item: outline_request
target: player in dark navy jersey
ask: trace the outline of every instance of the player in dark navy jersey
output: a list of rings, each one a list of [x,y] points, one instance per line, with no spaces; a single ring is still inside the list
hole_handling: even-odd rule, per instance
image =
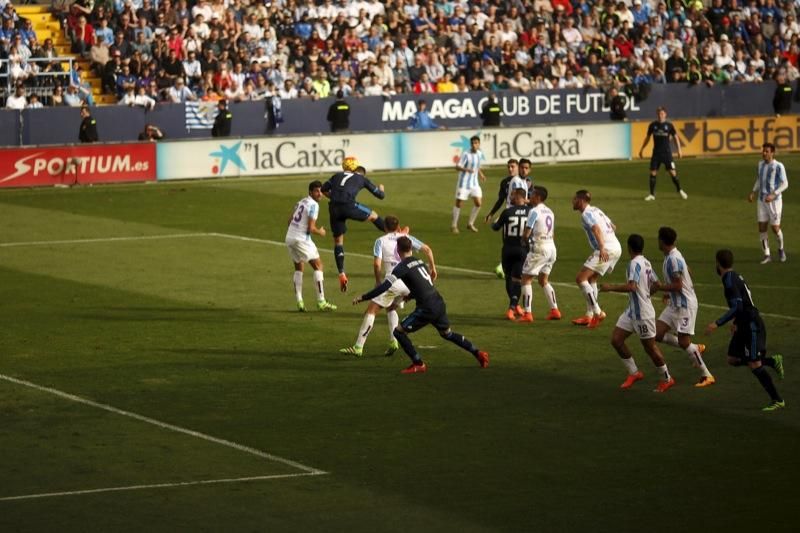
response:
[[[501,258],[502,269],[506,274],[506,291],[509,298],[509,306],[505,316],[512,321],[516,320],[517,315],[522,316],[525,312],[519,305],[521,286],[522,267],[529,250],[528,244],[522,238],[531,208],[527,203],[527,189],[518,188],[512,191],[512,205],[503,211],[497,221],[492,225],[492,229],[496,231],[502,229],[503,243]]]
[[[510,197],[509,188],[512,182],[515,178],[519,179],[518,174],[518,160],[513,158],[507,161],[508,176],[502,179],[499,184],[498,197],[491,209],[484,219],[484,223],[490,223],[494,215],[502,206],[508,207],[508,202]],[[501,263],[495,267],[495,272],[498,278],[503,279],[505,276]]]
[[[407,335],[430,324],[436,328],[441,337],[470,352],[477,360],[482,368],[489,366],[489,354],[478,349],[465,337],[451,330],[444,300],[432,284],[437,275],[428,272],[425,262],[412,256],[412,241],[407,237],[400,237],[397,241],[397,252],[402,260],[379,286],[353,300],[353,305],[375,298],[391,288],[392,284],[398,279],[402,280],[409,289],[409,298],[416,301],[416,309],[403,320],[394,332],[394,336],[412,361],[411,365],[401,372],[406,374],[427,372],[427,367]]]
[[[640,159],[652,136],[654,145],[650,163],[649,186],[650,194],[644,198],[647,202],[655,200],[655,193],[656,177],[662,163],[668,171],[679,195],[684,199],[688,198],[687,194],[682,190],[672,155],[671,141],[675,141],[678,157],[682,158],[681,146],[674,125],[666,119],[667,115],[666,108],[659,106],[657,110],[658,120],[651,122],[648,127],[647,134],[639,153]]]
[[[344,267],[344,235],[347,230],[346,223],[347,219],[372,222],[381,232],[385,231],[384,221],[377,213],[365,205],[356,202],[356,198],[361,189],[366,189],[378,199],[384,199],[384,188],[382,184],[376,186],[369,180],[365,176],[366,171],[360,166],[354,157],[346,157],[342,163],[343,171],[333,175],[322,187],[322,193],[330,199],[329,204],[330,224],[334,241],[334,255],[339,274],[340,288],[342,292],[346,292],[348,281]]]
[[[729,250],[719,250],[716,254],[716,269],[722,280],[726,299],[730,309],[718,319],[707,326],[705,333],[709,334],[728,322],[732,321],[732,336],[728,350],[728,363],[733,366],[742,366],[746,364],[771,398],[771,403],[763,409],[765,412],[785,408],[785,402],[779,394],[765,366],[773,368],[782,379],[784,375],[783,360],[782,355],[766,356],[766,328],[758,310],[753,302],[750,290],[742,276],[733,270],[733,253]]]

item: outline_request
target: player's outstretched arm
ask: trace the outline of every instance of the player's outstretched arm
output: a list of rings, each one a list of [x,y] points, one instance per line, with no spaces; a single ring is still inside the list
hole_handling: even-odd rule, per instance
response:
[[[634,281],[630,281],[626,284],[604,284],[600,285],[599,290],[602,292],[613,292],[628,293],[636,291],[636,284]]]
[[[436,269],[434,256],[431,248],[427,245],[421,245],[420,250],[427,258],[430,271],[431,280],[435,281],[438,277],[438,273]]]

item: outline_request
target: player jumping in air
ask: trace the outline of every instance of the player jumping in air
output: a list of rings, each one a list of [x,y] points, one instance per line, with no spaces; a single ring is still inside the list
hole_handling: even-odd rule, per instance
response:
[[[772,228],[778,241],[779,260],[784,263],[787,259],[784,247],[784,237],[781,229],[782,201],[782,194],[788,187],[788,179],[784,165],[774,159],[775,153],[775,146],[771,143],[764,143],[762,147],[762,161],[759,162],[756,180],[747,200],[751,203],[757,199],[757,212],[758,228],[764,257],[761,263],[765,264],[771,261],[768,232],[768,223]]]
[[[396,280],[389,290],[371,300],[365,313],[355,345],[338,350],[342,353],[359,356],[363,355],[363,348],[369,335],[373,328],[375,317],[381,309],[386,309],[389,328],[389,345],[384,355],[389,356],[393,355],[400,346],[393,334],[399,323],[397,308],[402,306],[403,299],[410,294],[407,286],[400,280]],[[390,215],[385,218],[386,233],[375,241],[373,255],[373,269],[377,286],[384,280],[399,263],[401,259],[397,251],[397,241],[401,236],[406,236],[412,241],[412,248],[423,252],[427,258],[431,276],[437,277],[433,253],[429,246],[407,234],[407,228],[400,229],[398,217]]]
[[[687,194],[682,190],[673,158],[670,141],[674,139],[677,150],[678,158],[682,157],[680,141],[677,137],[677,133],[672,123],[666,120],[667,112],[664,107],[657,107],[657,120],[649,124],[645,139],[639,153],[640,159],[652,136],[654,144],[650,162],[649,186],[650,194],[645,197],[645,201],[652,201],[656,199],[655,194],[656,176],[662,163],[668,171],[678,193],[684,200],[688,198]]]
[[[474,224],[481,206],[482,198],[482,192],[479,181],[485,183],[486,177],[480,167],[484,156],[480,150],[480,139],[477,135],[470,138],[470,150],[463,152],[456,166],[458,173],[458,178],[455,202],[452,215],[451,231],[459,234],[458,223],[462,203],[469,198],[473,199],[474,205],[470,213],[468,221],[468,230],[475,232],[479,231]]]
[[[346,292],[348,283],[344,265],[344,235],[347,231],[346,220],[370,221],[381,231],[385,231],[384,221],[377,213],[366,206],[355,201],[356,197],[362,188],[365,188],[377,198],[382,200],[385,196],[383,184],[376,186],[365,177],[363,173],[356,172],[359,166],[355,157],[345,157],[342,163],[343,172],[335,173],[322,187],[322,193],[330,199],[329,206],[330,221],[334,244],[334,254],[339,276],[340,288],[342,292]]]
[[[773,368],[780,378],[784,377],[783,357],[780,355],[766,356],[766,328],[758,310],[753,303],[750,290],[742,276],[733,270],[734,257],[730,250],[723,249],[716,252],[716,269],[723,282],[725,297],[730,309],[714,322],[710,323],[706,328],[706,334],[710,334],[727,322],[732,321],[732,336],[728,349],[728,363],[733,366],[747,365],[770,397],[770,404],[762,410],[766,411],[774,411],[785,407],[785,402],[778,392],[765,366]]]
[[[636,382],[644,378],[644,374],[639,370],[625,341],[633,333],[637,333],[646,352],[651,359],[662,379],[653,392],[664,393],[675,384],[675,380],[671,377],[663,356],[655,340],[656,333],[655,312],[651,299],[651,287],[657,280],[650,263],[642,254],[644,247],[644,239],[641,235],[631,234],[627,241],[628,249],[631,259],[627,269],[626,284],[622,285],[602,284],[601,291],[621,292],[629,294],[629,304],[620,316],[612,333],[611,344],[617,352],[628,372],[626,380],[619,387],[627,390]]]
[[[476,348],[471,342],[462,335],[451,330],[444,300],[434,287],[435,272],[428,273],[424,261],[412,257],[412,240],[406,237],[399,237],[397,241],[397,251],[401,260],[398,264],[380,285],[353,300],[354,305],[378,296],[390,289],[396,280],[402,280],[409,290],[409,298],[416,300],[416,308],[411,314],[404,318],[400,325],[395,329],[394,336],[412,361],[411,365],[401,372],[406,374],[427,372],[427,366],[416,350],[408,335],[431,323],[436,328],[441,337],[453,343],[472,354],[482,368],[489,367],[489,354]]]
[[[325,300],[323,284],[323,266],[316,246],[311,238],[311,234],[316,234],[323,237],[327,234],[324,228],[315,226],[319,211],[318,201],[322,195],[321,191],[322,183],[318,181],[312,181],[308,187],[308,196],[302,199],[295,205],[291,216],[288,221],[288,227],[285,240],[290,257],[294,264],[295,268],[293,279],[298,310],[302,312],[306,311],[303,299],[303,279],[304,263],[308,261],[314,272],[314,279],[317,296],[317,309],[327,311],[334,310],[338,307]]]
[[[597,328],[607,315],[600,308],[598,300],[597,278],[611,272],[621,256],[621,246],[615,234],[616,227],[606,215],[598,208],[590,205],[592,195],[586,190],[578,190],[573,198],[573,209],[581,213],[581,222],[593,252],[586,261],[576,277],[576,281],[587,302],[585,315],[572,320],[572,324]]]
[[[549,275],[555,263],[557,256],[554,240],[554,214],[550,208],[544,204],[548,196],[548,191],[544,187],[534,186],[531,198],[532,209],[527,220],[523,238],[530,243],[530,250],[522,267],[522,284],[521,291],[524,313],[519,322],[533,322],[534,318],[532,311],[532,279],[537,277],[548,301],[550,310],[546,320],[561,320],[561,313],[557,306],[555,291],[549,281]]]
[[[503,211],[497,221],[493,222],[492,229],[496,231],[502,229],[503,243],[501,255],[501,263],[503,272],[505,272],[506,292],[509,298],[509,306],[505,314],[506,318],[513,321],[518,316],[523,316],[524,312],[519,303],[521,287],[522,266],[528,253],[528,242],[522,237],[531,207],[527,203],[527,189],[523,187],[511,191],[512,205]]]

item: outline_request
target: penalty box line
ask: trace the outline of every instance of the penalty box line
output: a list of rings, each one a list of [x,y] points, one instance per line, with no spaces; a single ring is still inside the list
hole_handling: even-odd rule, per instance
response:
[[[27,381],[2,374],[0,374],[0,379],[11,383],[53,395],[61,398],[142,422],[170,431],[186,435],[226,447],[264,459],[285,465],[301,471],[306,475],[324,475],[328,472],[248,446],[165,422],[88,399],[53,388],[40,385]]]

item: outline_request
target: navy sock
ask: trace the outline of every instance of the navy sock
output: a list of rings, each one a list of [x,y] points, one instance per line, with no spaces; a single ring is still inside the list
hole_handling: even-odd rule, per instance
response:
[[[516,307],[518,304],[521,292],[521,281],[512,281],[511,286],[510,303],[510,307]]]
[[[653,195],[655,194],[656,178],[656,176],[650,175],[649,178],[649,184],[650,194]]]
[[[510,302],[513,294],[512,283],[512,281],[510,275],[506,275],[505,280],[505,289]],[[511,304],[509,305],[513,307]]]
[[[675,176],[672,176],[672,181],[676,188],[676,192],[680,192],[681,188],[679,179],[676,174]]]
[[[400,329],[395,329],[393,333],[394,336],[407,355],[411,358],[412,362],[416,365],[421,365],[423,362],[410,339],[406,333],[399,330]]]
[[[377,229],[381,231],[385,231],[385,227],[384,220],[380,216],[373,220],[373,223]]]
[[[334,253],[336,265],[339,273],[344,273],[344,261],[345,257],[343,245],[335,245],[334,249]]]
[[[469,340],[462,335],[458,333],[451,331],[443,336],[443,338],[457,345],[463,349],[475,355],[477,354],[478,350]]]
[[[764,365],[771,368],[775,368],[775,360],[774,358],[770,356],[766,356],[761,359],[763,365]]]
[[[779,402],[783,401],[781,397],[778,393],[770,376],[765,367],[761,366],[752,370],[752,372],[773,401]]]

